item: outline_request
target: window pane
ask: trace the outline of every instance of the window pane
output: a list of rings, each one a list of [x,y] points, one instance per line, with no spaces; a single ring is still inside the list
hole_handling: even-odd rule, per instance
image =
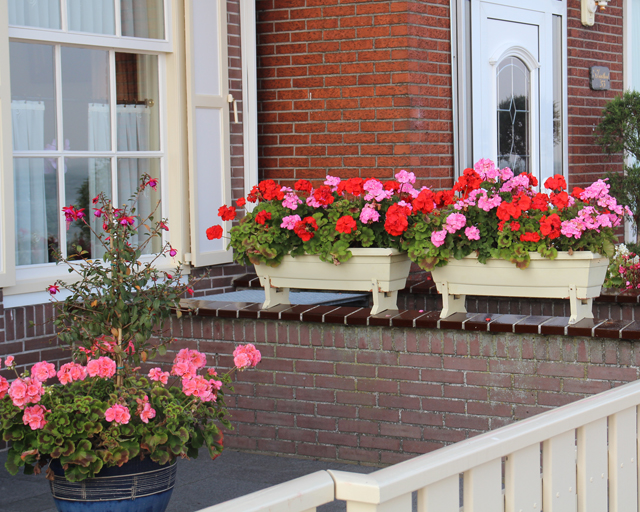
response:
[[[160,149],[158,106],[158,56],[122,53],[116,53],[117,122],[117,151],[155,151]]]
[[[57,175],[56,171],[58,159],[28,158],[14,158],[14,180],[16,224],[16,265],[26,265],[44,263],[55,261],[52,255],[52,250],[59,250],[58,233],[59,210],[57,196]]]
[[[115,34],[114,11],[114,0],[67,0],[68,17],[69,31],[96,33],[105,34]]]
[[[160,178],[160,158],[119,158],[117,164],[118,198],[118,205],[127,204],[132,205],[131,198],[141,183],[141,177],[148,173],[151,177]],[[162,212],[159,206],[161,188],[159,183],[156,191],[148,186],[138,197],[138,202],[134,206],[137,214],[143,220],[153,213],[154,220],[161,220]],[[143,254],[158,253],[162,247],[162,241],[157,237],[143,248]],[[142,246],[148,238],[148,230],[143,226],[139,230],[137,239],[132,240]]]
[[[60,4],[59,0],[8,0],[9,18],[10,25],[39,27],[53,29],[60,29]]]
[[[110,130],[109,87],[109,56],[107,51],[95,50],[81,48],[61,47],[61,53],[63,108],[63,132],[67,149],[83,151],[105,151],[111,149]]]
[[[84,208],[87,220],[96,233],[102,233],[102,220],[94,216],[92,199],[102,191],[107,198],[111,198],[111,170],[109,158],[66,158],[65,181],[65,205],[72,205],[78,208]],[[104,253],[102,245],[97,237],[88,226],[80,222],[73,222],[67,231],[67,255],[73,255],[78,253],[78,246],[88,253],[82,256],[86,258],[100,258]]]
[[[562,17],[554,14],[553,19],[553,42],[552,46],[553,50],[553,136],[554,174],[563,174],[563,97],[562,92],[563,88],[562,61],[563,44],[562,31]]]
[[[514,57],[507,57],[497,67],[497,106],[498,152],[498,166],[503,167],[509,167],[516,173],[529,172],[529,127],[530,119],[529,106],[530,84],[530,73],[523,61]]]
[[[158,39],[164,39],[164,6],[162,0],[121,0],[121,12],[122,34],[124,36]]]
[[[10,62],[12,101],[12,117],[13,149],[23,151],[31,150],[38,151],[56,149],[55,87],[54,82],[54,51],[53,46],[37,44],[10,42]]]

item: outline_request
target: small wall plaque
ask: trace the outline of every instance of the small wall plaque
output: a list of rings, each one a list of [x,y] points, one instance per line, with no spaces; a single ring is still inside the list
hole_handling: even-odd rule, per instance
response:
[[[611,86],[610,81],[610,72],[609,68],[601,66],[591,66],[590,69],[590,85],[592,90],[610,90]]]

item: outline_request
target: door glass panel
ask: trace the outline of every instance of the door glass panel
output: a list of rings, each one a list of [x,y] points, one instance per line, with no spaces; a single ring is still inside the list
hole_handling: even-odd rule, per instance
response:
[[[109,87],[109,55],[107,51],[62,46],[61,52],[63,110],[63,131],[65,142],[65,149],[77,151],[107,151],[111,149],[110,132]]]
[[[553,51],[553,144],[553,160],[554,174],[563,174],[563,98],[562,91],[563,87],[562,60],[563,45],[562,30],[562,17],[554,14],[552,27],[553,41],[552,45]]]
[[[9,20],[9,24],[19,26],[28,26],[52,29],[60,29],[60,4],[59,0],[8,0]]]
[[[523,61],[516,57],[507,57],[498,64],[497,71],[497,97],[498,163],[499,167],[509,167],[517,174],[523,172],[530,172],[530,73]]]

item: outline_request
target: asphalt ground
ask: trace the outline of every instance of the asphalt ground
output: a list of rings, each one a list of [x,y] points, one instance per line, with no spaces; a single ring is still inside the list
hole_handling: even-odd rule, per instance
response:
[[[177,482],[167,512],[193,512],[281,483],[318,471],[332,469],[362,473],[370,473],[379,468],[368,466],[362,466],[279,456],[256,454],[227,450],[213,462],[204,449],[197,459],[178,461]],[[49,488],[49,484],[43,474],[37,476],[21,474],[12,477],[4,467],[7,455],[6,451],[0,453],[0,512],[57,512]],[[337,512],[346,510],[344,502],[338,501],[318,508],[318,512]]]

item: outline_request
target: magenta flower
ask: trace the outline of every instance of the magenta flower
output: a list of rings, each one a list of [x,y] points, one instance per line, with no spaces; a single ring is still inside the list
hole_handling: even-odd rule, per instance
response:
[[[135,218],[132,216],[128,216],[122,215],[118,220],[118,222],[122,225],[127,225],[132,226],[135,222]]]
[[[170,246],[169,249],[169,254],[171,257],[175,257],[177,254],[177,250],[176,250]]]
[[[60,289],[58,285],[55,284],[48,287],[48,292],[52,295],[54,295],[60,291]]]

